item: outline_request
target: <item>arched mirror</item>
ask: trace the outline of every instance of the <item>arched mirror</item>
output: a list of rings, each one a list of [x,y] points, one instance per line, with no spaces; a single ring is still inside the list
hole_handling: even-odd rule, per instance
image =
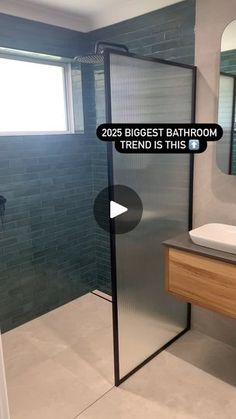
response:
[[[224,132],[224,136],[217,144],[217,163],[219,168],[225,173],[231,175],[236,175],[236,105],[235,107],[236,99],[236,20],[233,20],[226,28],[222,36],[221,49],[220,76],[219,99],[218,118],[218,122],[223,128]]]

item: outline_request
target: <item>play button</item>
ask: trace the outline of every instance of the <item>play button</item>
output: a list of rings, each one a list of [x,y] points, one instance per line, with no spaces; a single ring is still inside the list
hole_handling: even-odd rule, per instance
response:
[[[99,226],[109,233],[120,234],[126,233],[134,229],[138,224],[142,218],[143,208],[142,201],[134,190],[124,185],[115,185],[103,189],[97,196],[94,202],[94,216]]]
[[[113,201],[110,201],[110,218],[115,218],[120,215],[128,211],[128,208],[125,207]]]

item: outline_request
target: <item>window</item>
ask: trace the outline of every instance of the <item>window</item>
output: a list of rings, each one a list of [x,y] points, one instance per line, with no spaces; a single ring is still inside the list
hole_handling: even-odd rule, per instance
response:
[[[73,114],[70,64],[36,60],[27,58],[6,56],[0,56],[0,135],[13,135],[49,133],[67,133],[74,132],[74,127]]]

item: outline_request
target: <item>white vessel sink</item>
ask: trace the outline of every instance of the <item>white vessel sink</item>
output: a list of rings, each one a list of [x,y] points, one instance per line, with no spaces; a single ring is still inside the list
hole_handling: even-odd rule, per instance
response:
[[[214,249],[219,250],[230,253],[236,254],[236,226],[214,223],[210,223],[190,231],[189,233],[192,240],[195,244]]]

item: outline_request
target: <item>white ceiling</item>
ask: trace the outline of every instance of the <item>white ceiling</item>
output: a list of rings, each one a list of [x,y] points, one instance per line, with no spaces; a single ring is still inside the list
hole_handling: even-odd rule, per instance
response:
[[[181,1],[183,0],[92,0],[0,0],[0,12],[56,25],[85,32],[119,22],[151,11],[156,10]]]

